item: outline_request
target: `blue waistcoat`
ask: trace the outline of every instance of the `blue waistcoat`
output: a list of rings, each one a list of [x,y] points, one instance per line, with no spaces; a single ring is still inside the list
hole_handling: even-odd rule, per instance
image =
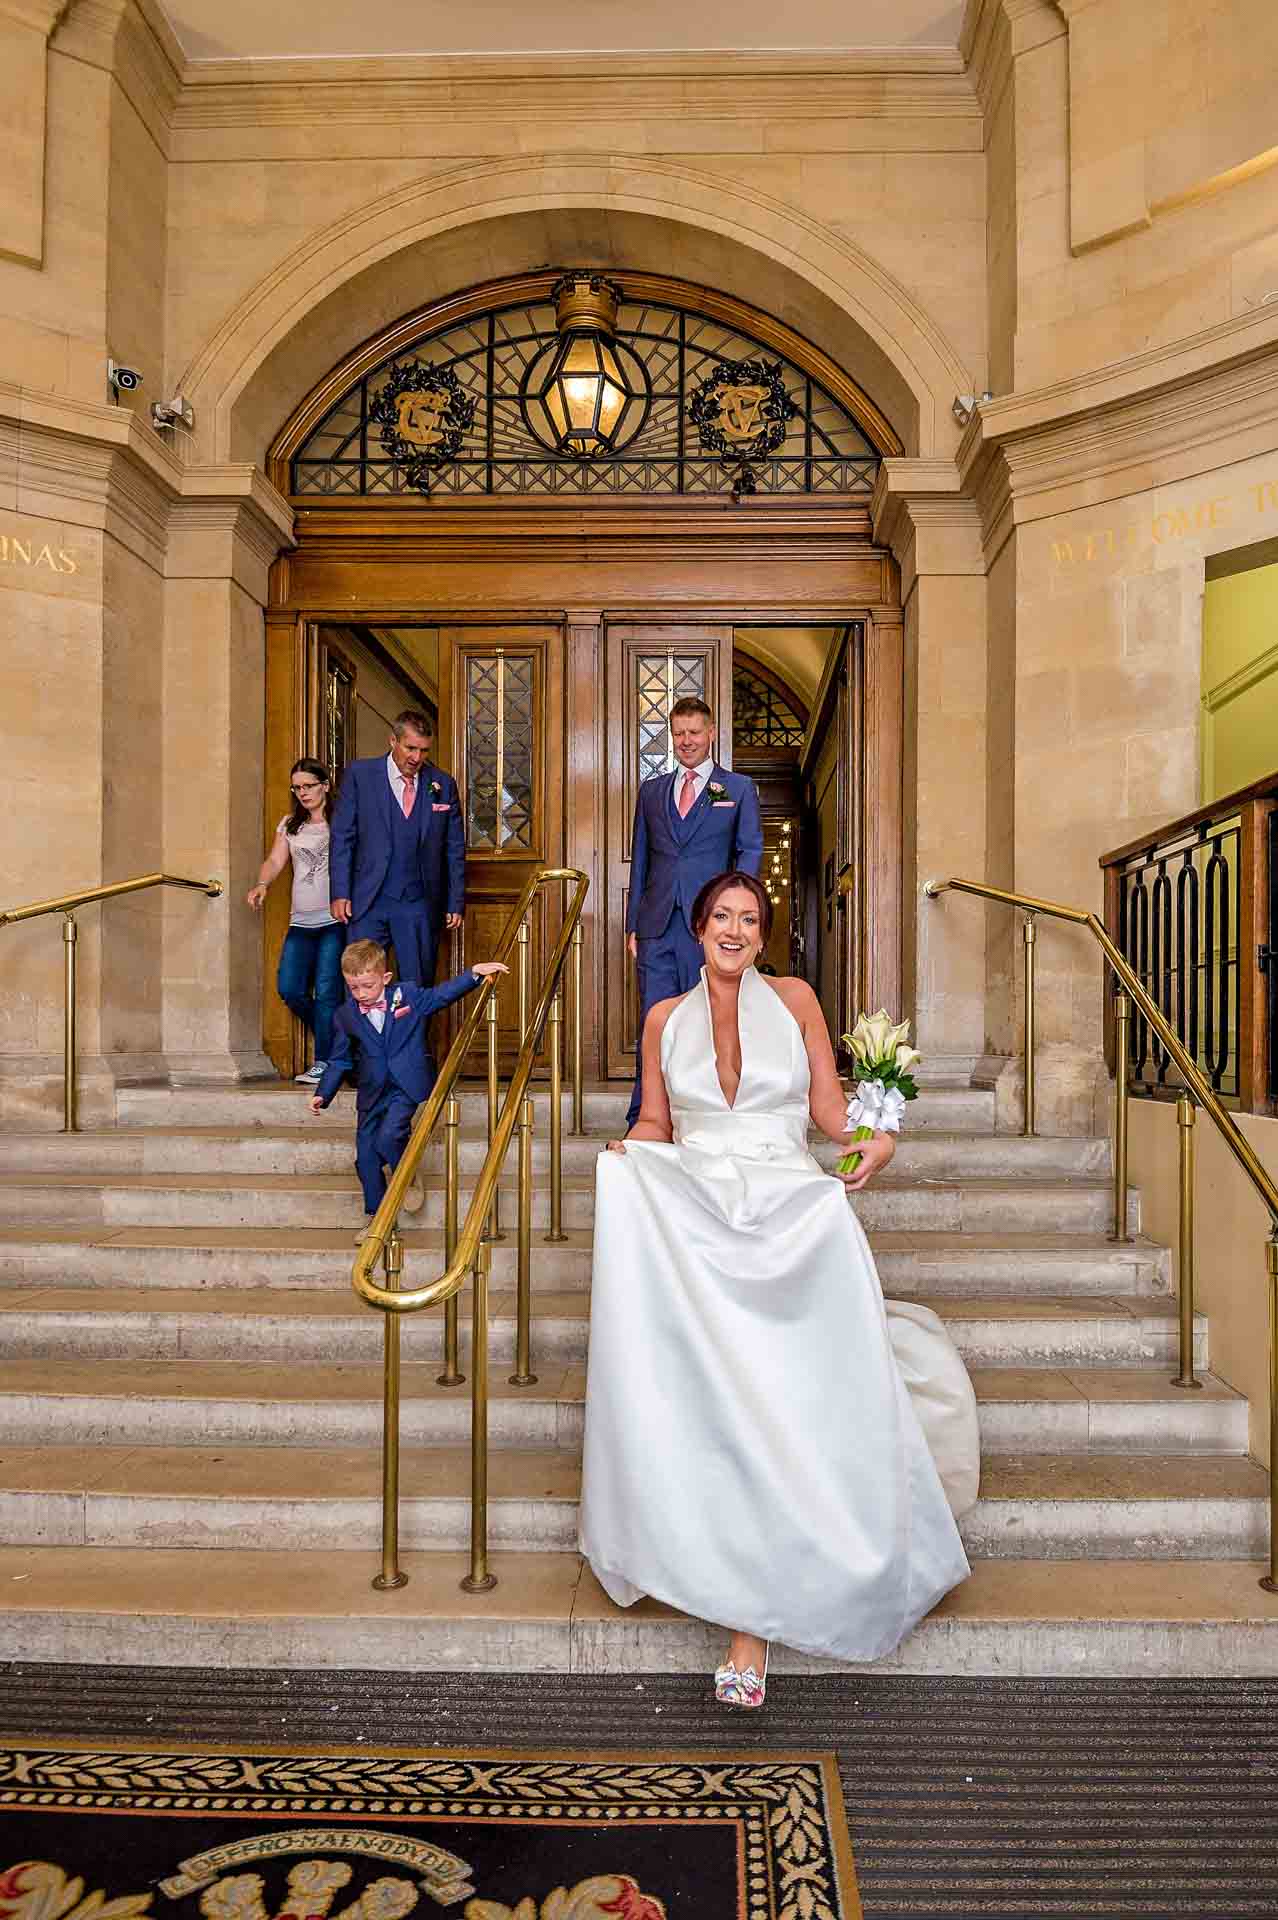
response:
[[[396,797],[392,794],[391,818],[392,824],[391,856],[382,891],[391,900],[418,901],[423,897],[418,867],[418,851],[419,831],[418,810],[424,802],[419,791],[412,815],[405,817]]]

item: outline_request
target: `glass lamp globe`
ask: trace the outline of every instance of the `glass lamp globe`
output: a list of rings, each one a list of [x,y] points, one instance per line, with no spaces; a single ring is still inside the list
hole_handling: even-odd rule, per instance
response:
[[[646,414],[649,395],[645,371],[632,354],[627,353],[625,369],[614,338],[620,290],[598,275],[568,274],[556,284],[557,325],[561,338],[547,362],[542,356],[530,366],[522,397],[530,430],[544,443],[586,461],[614,451],[638,431]]]

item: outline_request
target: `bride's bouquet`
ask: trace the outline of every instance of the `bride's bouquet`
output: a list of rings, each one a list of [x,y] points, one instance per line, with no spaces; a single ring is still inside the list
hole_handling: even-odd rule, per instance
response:
[[[859,1079],[847,1109],[848,1124],[855,1140],[868,1140],[876,1130],[899,1133],[906,1103],[918,1097],[918,1088],[911,1074],[922,1055],[907,1044],[910,1021],[894,1025],[883,1009],[872,1017],[860,1014],[852,1033],[843,1036],[843,1043],[850,1049]],[[850,1152],[837,1163],[839,1173],[853,1173],[861,1160],[860,1152]]]

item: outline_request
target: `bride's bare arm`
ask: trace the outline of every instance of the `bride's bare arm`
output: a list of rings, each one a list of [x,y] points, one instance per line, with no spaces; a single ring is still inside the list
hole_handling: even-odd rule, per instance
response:
[[[847,1124],[847,1096],[839,1078],[826,1021],[817,997],[808,983],[791,977],[770,981],[800,1026],[808,1055],[810,1078],[809,1105],[813,1122],[830,1138],[851,1152],[854,1146],[863,1156],[854,1174],[841,1176],[851,1191],[863,1186],[892,1159],[895,1149],[893,1135],[877,1132],[867,1142],[853,1143]]]
[[[642,1098],[639,1116],[627,1134],[626,1139],[671,1143],[673,1134],[668,1096],[661,1064],[661,1040],[667,1020],[678,1002],[678,997],[672,997],[655,1004],[649,1011],[644,1026],[642,1048]],[[624,1151],[622,1143],[609,1143],[617,1150]]]

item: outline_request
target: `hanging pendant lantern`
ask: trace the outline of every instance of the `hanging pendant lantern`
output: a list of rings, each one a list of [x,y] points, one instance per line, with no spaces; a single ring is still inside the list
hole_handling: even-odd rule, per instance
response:
[[[529,366],[521,392],[521,402],[529,430],[548,447],[587,461],[616,451],[637,435],[647,414],[651,387],[646,370],[634,354],[617,343],[615,333],[621,290],[600,274],[567,273],[552,287],[559,339],[553,349],[538,356]]]

